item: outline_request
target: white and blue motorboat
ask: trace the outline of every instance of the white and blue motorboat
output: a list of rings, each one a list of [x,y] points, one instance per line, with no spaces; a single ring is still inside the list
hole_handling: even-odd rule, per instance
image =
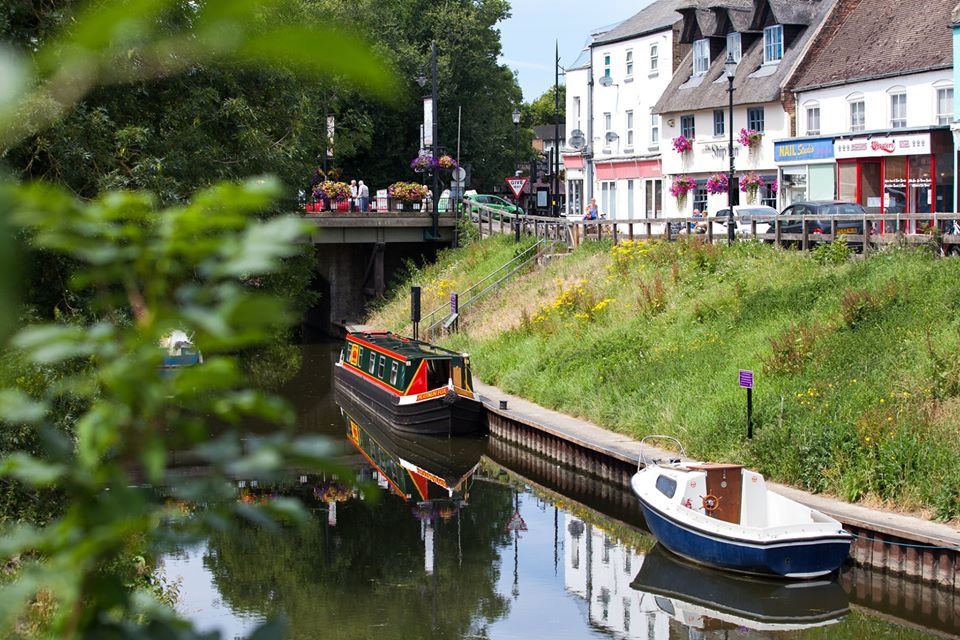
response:
[[[180,330],[174,330],[162,338],[160,345],[164,352],[162,369],[174,369],[202,364],[203,360],[202,355],[184,331]]]
[[[720,569],[750,574],[805,579],[826,575],[839,568],[847,559],[853,538],[835,519],[767,489],[763,476],[738,465],[684,461],[683,457],[664,461],[649,459],[643,450],[638,471],[632,478],[632,487],[638,498],[650,531],[664,547],[675,554],[701,564]],[[652,439],[668,439],[682,445],[673,438],[665,436],[647,436],[641,444]]]

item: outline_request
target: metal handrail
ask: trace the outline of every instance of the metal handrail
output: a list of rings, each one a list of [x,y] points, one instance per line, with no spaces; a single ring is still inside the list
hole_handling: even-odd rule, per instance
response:
[[[686,453],[682,443],[676,437],[665,435],[647,435],[640,440],[640,454],[638,462],[638,471],[643,467],[649,466],[651,464],[656,464],[658,460],[652,459],[647,459],[646,455],[645,444],[647,440],[669,440],[675,442],[678,446],[680,450],[680,454],[682,458],[687,458]]]

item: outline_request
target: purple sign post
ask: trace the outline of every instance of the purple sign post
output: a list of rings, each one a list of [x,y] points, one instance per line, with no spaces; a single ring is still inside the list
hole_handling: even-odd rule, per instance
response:
[[[752,370],[741,370],[739,372],[739,387],[747,389],[747,435],[748,439],[752,439],[753,434],[752,423],[752,390],[754,386],[754,375]]]
[[[450,296],[450,311],[451,315],[453,314],[457,314],[459,309],[459,302],[458,293],[453,292]]]

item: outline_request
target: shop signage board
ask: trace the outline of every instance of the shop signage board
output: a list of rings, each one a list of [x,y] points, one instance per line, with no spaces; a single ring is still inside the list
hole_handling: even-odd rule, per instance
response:
[[[516,177],[514,178],[506,178],[505,181],[516,199],[519,197],[526,187],[528,182],[528,178]]]
[[[775,162],[780,163],[828,159],[834,158],[834,140],[830,138],[784,141],[775,143]]]
[[[914,155],[929,155],[931,151],[931,138],[929,133],[908,134],[892,136],[874,136],[834,140],[834,153],[836,158],[841,159]]]

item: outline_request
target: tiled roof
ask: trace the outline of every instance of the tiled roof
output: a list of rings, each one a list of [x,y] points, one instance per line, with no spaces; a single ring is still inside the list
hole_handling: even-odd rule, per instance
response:
[[[641,11],[621,23],[614,28],[599,36],[594,41],[595,45],[609,43],[624,40],[667,29],[680,19],[679,14],[675,12],[677,7],[689,3],[689,0],[655,0]]]
[[[825,34],[818,42],[793,84],[796,90],[802,90],[950,67],[952,63],[951,16],[955,0],[928,0],[916,5],[906,5],[900,0],[842,0],[855,5],[833,34]]]
[[[779,100],[783,87],[800,60],[801,55],[838,0],[755,0],[751,3],[728,0],[702,0],[693,3],[689,0],[683,8],[686,15],[696,22],[696,30],[700,30],[700,12],[719,7],[728,8],[734,28],[748,20],[752,25],[763,18],[757,14],[772,13],[771,22],[793,25],[794,34],[786,43],[781,61],[775,65],[763,65],[763,37],[756,29],[741,29],[751,34],[742,36],[743,51],[734,82],[736,104],[757,104]],[[699,78],[692,78],[692,51],[681,61],[669,85],[653,110],[657,113],[666,113],[725,107],[728,101],[727,83],[724,77],[724,66],[727,54],[725,48],[714,57],[706,74]],[[683,32],[694,33],[694,24]],[[718,37],[724,35],[718,32],[705,35]],[[744,14],[747,5],[751,8]]]

